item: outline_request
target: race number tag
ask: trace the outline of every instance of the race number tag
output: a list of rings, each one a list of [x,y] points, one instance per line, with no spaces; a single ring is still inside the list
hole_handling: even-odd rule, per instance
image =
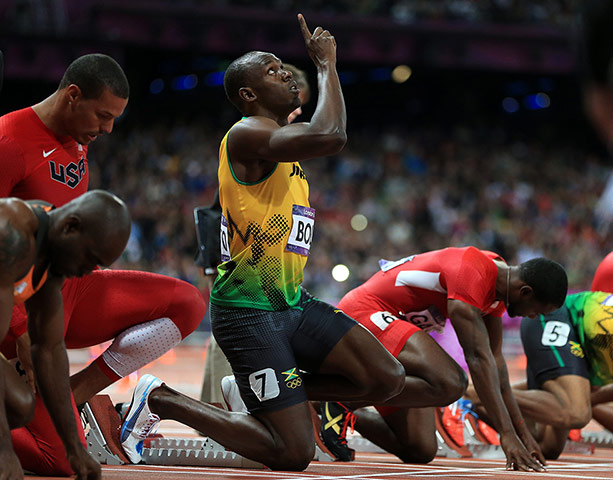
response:
[[[221,259],[223,263],[231,259],[229,247],[228,230],[227,221],[222,213],[221,217],[220,230],[220,241]]]
[[[446,319],[438,310],[435,306],[431,306],[427,309],[419,312],[409,312],[404,314],[405,319],[426,332],[437,331],[438,333],[442,333],[445,327]]]
[[[541,341],[543,345],[559,347],[566,345],[571,329],[570,325],[560,322],[554,321],[550,321],[545,323]]]
[[[292,212],[292,228],[285,250],[305,256],[309,255],[313,234],[315,213],[315,209],[298,205],[293,205]]]
[[[371,322],[383,331],[394,321],[399,319],[393,315],[389,312],[385,311],[381,311],[379,312],[373,313],[370,317]]]
[[[260,402],[261,402],[275,398],[279,395],[280,391],[275,372],[272,368],[265,368],[249,375],[250,387]]]
[[[410,255],[412,256],[405,257],[399,260],[393,261],[382,259],[380,259],[378,263],[380,268],[384,273],[394,268],[407,262],[412,261],[416,255]]]

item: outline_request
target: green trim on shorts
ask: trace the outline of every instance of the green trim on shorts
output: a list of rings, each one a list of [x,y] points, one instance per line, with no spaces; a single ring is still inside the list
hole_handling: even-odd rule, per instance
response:
[[[564,368],[565,366],[564,362],[560,355],[555,346],[551,345],[550,344],[550,349],[551,349],[558,363],[559,367]],[[545,323],[544,315],[540,314],[540,319],[543,330],[545,329]]]

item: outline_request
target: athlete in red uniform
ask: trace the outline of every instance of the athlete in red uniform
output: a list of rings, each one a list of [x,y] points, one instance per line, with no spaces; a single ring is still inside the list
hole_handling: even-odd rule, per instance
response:
[[[13,198],[0,199],[0,339],[3,339],[10,325],[13,305],[26,303],[29,317],[28,328],[32,338],[34,369],[37,384],[43,398],[51,413],[58,433],[65,447],[70,464],[77,474],[78,479],[100,479],[100,466],[83,447],[83,432],[76,427],[80,420],[75,420],[71,403],[67,356],[63,341],[64,334],[61,289],[65,277],[80,276],[90,272],[99,264],[108,266],[120,256],[128,240],[130,231],[130,217],[126,205],[116,197],[104,191],[94,190],[55,210],[48,204],[42,205]],[[18,460],[11,448],[11,438],[7,426],[14,428],[27,424],[35,413],[35,402],[33,394],[4,356],[0,355],[0,475],[3,480],[23,479],[23,472]]]
[[[81,57],[69,66],[56,92],[39,104],[0,117],[0,196],[16,196],[23,199],[41,199],[58,206],[88,190],[87,145],[101,135],[112,131],[114,120],[123,113],[128,100],[129,90],[127,80],[120,66],[107,55],[94,54]],[[85,369],[70,378],[75,404],[81,404],[110,384],[161,356],[194,330],[204,316],[206,305],[199,291],[188,283],[172,278],[145,272],[104,270],[97,270],[90,275],[65,281],[62,291],[65,314],[65,341],[67,348],[80,348],[115,339],[111,346]],[[39,401],[34,421],[26,428],[12,431],[14,447],[25,469],[43,475],[65,475],[71,473],[63,448],[48,416]],[[8,356],[15,356],[16,344],[27,346],[25,310],[17,308],[14,312],[10,331],[1,349]],[[27,355],[21,356],[22,364],[28,365]]]
[[[563,303],[567,289],[566,272],[557,263],[544,259],[535,259],[516,266],[509,266],[498,255],[471,247],[445,249],[411,256],[394,262],[380,260],[381,270],[362,285],[346,294],[339,304],[339,308],[370,330],[405,367],[408,387],[379,410],[383,417],[373,416],[370,412],[357,411],[356,427],[363,435],[406,461],[429,461],[437,453],[433,409],[409,409],[422,400],[421,405],[441,405],[441,400],[431,395],[442,384],[445,388],[457,378],[460,368],[424,331],[443,328],[446,318],[450,319],[464,352],[475,388],[483,393],[497,429],[501,433],[501,444],[507,456],[507,467],[528,470],[541,470],[545,461],[536,443],[525,426],[510,387],[505,363],[501,353],[502,333],[501,315],[506,307],[510,316],[522,315],[527,316],[550,312]]]
[[[596,291],[613,292],[613,252],[611,252],[602,260],[595,273],[592,284],[591,290]]]

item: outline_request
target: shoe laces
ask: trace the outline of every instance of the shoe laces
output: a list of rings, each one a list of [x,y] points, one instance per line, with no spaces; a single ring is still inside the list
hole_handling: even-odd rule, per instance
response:
[[[342,444],[347,444],[346,436],[348,427],[349,429],[350,427],[352,435],[354,432],[354,426],[356,421],[356,417],[354,413],[342,404],[340,402],[339,405],[345,409],[342,427],[339,437]]]
[[[463,422],[467,414],[472,415],[476,421],[479,417],[477,413],[472,409],[473,405],[471,401],[466,399],[460,399],[454,404],[454,409],[456,408],[460,409],[461,419]],[[455,415],[455,409],[452,413]]]
[[[149,412],[147,419],[138,429],[138,431],[134,430],[134,434],[139,438],[145,439],[150,435],[155,433],[159,427],[160,420],[159,416]]]

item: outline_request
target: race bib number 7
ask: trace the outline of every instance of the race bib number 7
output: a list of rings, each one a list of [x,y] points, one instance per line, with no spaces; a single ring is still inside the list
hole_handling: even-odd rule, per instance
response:
[[[305,256],[309,255],[313,234],[314,227],[315,209],[298,205],[293,205],[292,212],[292,227],[285,250]]]

